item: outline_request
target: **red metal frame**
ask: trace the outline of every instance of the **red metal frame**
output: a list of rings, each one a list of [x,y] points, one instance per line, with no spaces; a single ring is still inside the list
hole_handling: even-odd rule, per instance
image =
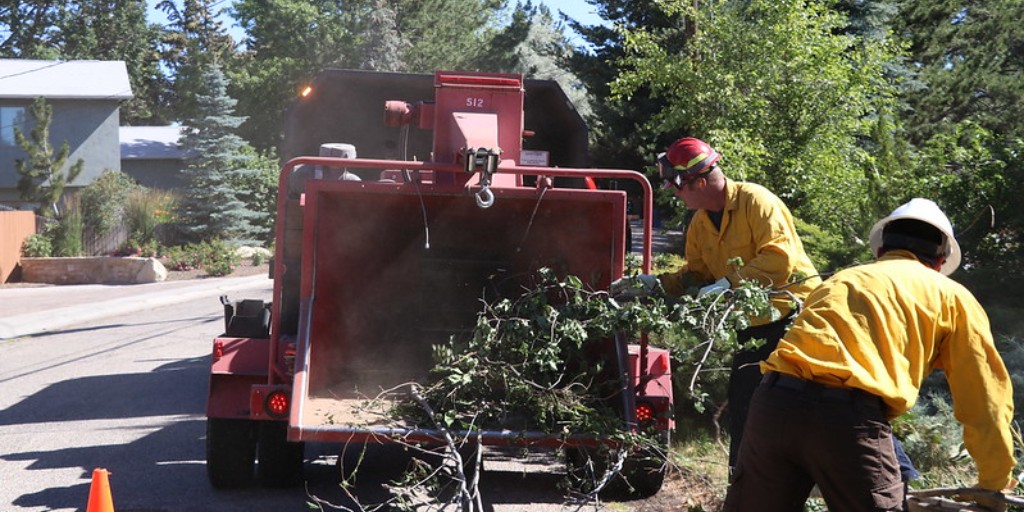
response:
[[[396,434],[410,442],[437,442],[440,434],[432,430],[367,430],[339,428],[302,428],[301,389],[309,385],[309,348],[303,340],[309,341],[315,306],[312,302],[314,237],[304,231],[298,301],[299,331],[297,348],[293,338],[282,339],[281,323],[286,260],[281,256],[286,244],[290,176],[300,166],[365,169],[417,174],[422,181],[413,183],[356,182],[309,180],[299,201],[305,212],[316,211],[319,191],[353,191],[381,195],[456,196],[472,201],[471,195],[491,191],[496,202],[543,192],[539,189],[521,187],[525,176],[535,176],[539,184],[556,177],[578,178],[590,185],[587,189],[556,189],[553,195],[578,201],[598,200],[607,202],[613,195],[620,204],[617,222],[625,222],[625,193],[593,189],[595,177],[637,181],[642,190],[642,272],[650,273],[653,206],[653,189],[645,176],[633,170],[517,166],[522,146],[524,89],[521,75],[439,72],[435,74],[436,102],[413,105],[388,101],[385,115],[390,126],[406,124],[434,130],[434,162],[394,160],[300,157],[289,160],[280,172],[276,236],[278,255],[274,260],[271,340],[218,339],[223,354],[213,367],[208,415],[212,417],[243,417],[272,421],[264,409],[264,399],[272,392],[292,387],[288,439],[294,441],[350,442],[390,442]],[[626,345],[624,340],[615,340],[621,365],[629,371],[628,379],[636,393],[625,393],[627,422],[635,425],[635,400],[646,400],[658,410],[657,429],[671,429],[671,379],[667,351],[649,348],[645,336],[638,345]],[[488,432],[479,433],[484,444],[515,443],[548,446],[600,444],[607,441],[583,438],[564,440],[539,432]],[[485,176],[471,159],[478,149],[500,158],[493,175]],[[611,264],[612,279],[621,277],[625,241],[617,240],[610,251],[618,259]],[[295,376],[280,370],[288,350],[295,350]],[[304,229],[316,229],[315,220],[308,217]],[[261,362],[252,361],[261,354]]]

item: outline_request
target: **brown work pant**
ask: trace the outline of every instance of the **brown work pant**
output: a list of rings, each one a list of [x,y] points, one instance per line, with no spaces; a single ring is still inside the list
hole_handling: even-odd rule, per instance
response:
[[[817,484],[831,512],[901,511],[904,489],[893,446],[892,433],[880,398],[858,391],[829,388],[790,377],[769,373],[764,379],[752,399],[739,457],[723,510],[729,512],[801,512],[813,486]]]

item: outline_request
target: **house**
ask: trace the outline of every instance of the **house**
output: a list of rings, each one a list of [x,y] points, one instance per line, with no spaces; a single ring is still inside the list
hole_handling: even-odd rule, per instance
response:
[[[66,166],[70,166],[80,159],[85,163],[82,173],[66,190],[71,190],[89,184],[106,169],[121,170],[121,155],[119,139],[119,108],[122,102],[133,97],[125,63],[121,61],[51,61],[12,59],[0,59],[0,204],[25,207],[17,189],[18,174],[14,162],[27,156],[17,144],[14,129],[18,128],[27,135],[35,124],[29,109],[36,97],[44,97],[52,108],[50,128],[50,143],[56,151],[66,140],[71,150]]]
[[[178,144],[183,126],[121,126],[120,134],[121,170],[140,184],[148,187],[166,190],[181,189],[188,185],[187,179],[181,172],[185,165],[187,154]]]

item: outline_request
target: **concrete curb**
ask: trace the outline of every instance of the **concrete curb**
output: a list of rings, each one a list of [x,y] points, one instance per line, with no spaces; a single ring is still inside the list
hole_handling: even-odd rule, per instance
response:
[[[207,282],[201,282],[190,286],[149,292],[143,294],[46,310],[37,312],[0,318],[0,341],[41,334],[103,318],[196,299],[214,299],[228,291],[249,287],[262,282],[273,283],[264,275],[228,278]]]

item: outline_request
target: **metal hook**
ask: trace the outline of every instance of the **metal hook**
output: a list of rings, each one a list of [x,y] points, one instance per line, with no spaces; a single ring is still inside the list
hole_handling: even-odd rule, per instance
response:
[[[493,205],[494,201],[494,195],[492,191],[487,187],[483,187],[479,192],[475,194],[475,198],[477,205],[481,208],[488,208]]]

